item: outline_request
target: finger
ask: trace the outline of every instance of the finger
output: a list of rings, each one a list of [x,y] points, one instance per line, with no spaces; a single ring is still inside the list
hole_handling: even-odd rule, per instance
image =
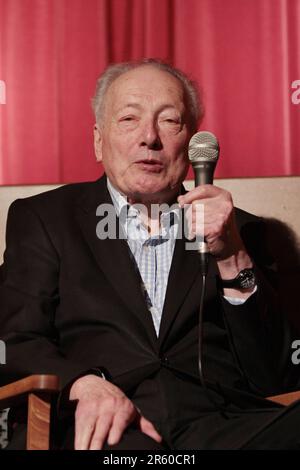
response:
[[[180,195],[177,200],[181,208],[184,204],[189,204],[193,201],[197,199],[210,198],[215,196],[219,194],[222,190],[219,188],[215,186],[211,185],[201,185],[191,190],[185,194],[184,195]]]
[[[157,431],[151,422],[145,418],[146,417],[141,416],[139,421],[139,425],[142,432],[150,437],[155,440],[155,441],[160,443],[162,441],[162,437]]]
[[[115,416],[108,436],[108,441],[107,439],[109,445],[113,445],[117,444],[120,440],[123,434],[125,429],[133,422],[136,417],[137,412],[132,404],[130,407],[122,410],[118,412]]]
[[[95,421],[93,417],[83,419],[83,415],[82,417],[75,419],[75,442],[74,444],[75,450],[87,450],[89,447],[90,440],[95,427]]]
[[[100,450],[102,449],[105,442],[109,433],[112,423],[112,415],[110,414],[102,414],[97,420],[93,435],[91,441],[90,440],[89,450]]]

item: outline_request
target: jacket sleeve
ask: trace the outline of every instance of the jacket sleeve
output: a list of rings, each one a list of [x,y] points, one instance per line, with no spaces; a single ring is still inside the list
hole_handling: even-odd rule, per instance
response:
[[[35,373],[46,373],[59,375],[62,386],[81,373],[86,367],[68,360],[59,348],[59,337],[55,325],[56,308],[59,302],[59,255],[40,217],[30,207],[26,200],[16,200],[9,209],[6,238],[6,250],[4,256],[4,263],[1,267],[0,286],[0,338],[5,342],[6,350],[6,364],[1,365],[0,374],[1,384],[5,384]]]
[[[295,371],[291,359],[292,352],[291,348],[294,334],[288,320],[287,312],[282,311],[282,303],[278,293],[278,278],[276,265],[268,252],[265,237],[265,229],[263,220],[257,218],[254,224],[244,225],[241,231],[248,251],[255,263],[255,271],[257,282],[257,292],[250,297],[245,303],[239,306],[233,306],[223,298],[223,308],[225,323],[234,355],[242,373],[246,379],[251,390],[255,393],[265,396],[283,392],[293,387],[293,375]]]

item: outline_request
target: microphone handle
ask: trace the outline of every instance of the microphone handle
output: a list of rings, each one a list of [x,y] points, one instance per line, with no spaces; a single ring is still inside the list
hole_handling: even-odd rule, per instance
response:
[[[193,162],[192,166],[194,171],[195,179],[195,187],[206,184],[213,184],[213,179],[214,171],[216,166],[216,162],[211,161],[207,162]],[[200,262],[202,275],[206,275],[208,270],[208,258],[209,252],[207,244],[204,239],[203,241],[199,242],[198,248],[198,252],[200,257]]]
[[[195,162],[192,164],[195,176],[195,187],[206,184],[213,184],[213,180],[214,172],[216,166],[216,162],[215,162],[209,161],[211,162]]]

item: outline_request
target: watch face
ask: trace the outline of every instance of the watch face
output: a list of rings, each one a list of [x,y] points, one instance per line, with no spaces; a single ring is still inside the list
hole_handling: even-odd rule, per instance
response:
[[[239,274],[237,278],[240,286],[243,289],[253,288],[255,285],[255,278],[254,273],[252,269],[243,269]]]

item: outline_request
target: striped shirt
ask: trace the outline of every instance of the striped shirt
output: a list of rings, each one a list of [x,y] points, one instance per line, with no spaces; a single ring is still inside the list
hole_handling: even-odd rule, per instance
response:
[[[159,334],[159,330],[170,270],[179,223],[180,210],[177,204],[163,210],[160,215],[160,226],[159,233],[155,235],[151,235],[141,219],[141,211],[138,204],[129,205],[125,196],[118,192],[107,178],[107,184],[116,212],[118,216],[125,213],[125,217],[120,217],[120,224],[125,234],[128,245],[141,278],[141,286],[144,293],[147,305],[152,317],[156,333]]]

